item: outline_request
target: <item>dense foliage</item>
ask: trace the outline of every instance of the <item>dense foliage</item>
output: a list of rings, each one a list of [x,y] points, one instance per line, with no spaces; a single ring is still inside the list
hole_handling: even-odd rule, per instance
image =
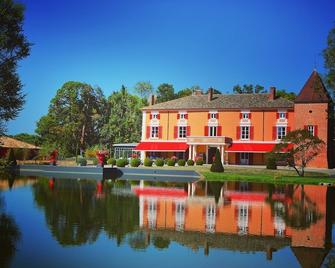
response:
[[[221,157],[221,155],[219,149],[216,149],[216,152],[215,157],[211,166],[210,170],[213,172],[224,172],[224,168],[222,164]]]

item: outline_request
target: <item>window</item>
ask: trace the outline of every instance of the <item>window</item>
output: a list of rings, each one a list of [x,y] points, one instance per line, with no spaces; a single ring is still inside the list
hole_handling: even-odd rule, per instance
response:
[[[249,113],[242,113],[242,119],[249,119]]]
[[[175,218],[176,228],[175,226],[176,231],[182,231],[184,230],[185,208],[185,204],[183,202],[178,201],[175,203],[176,209],[175,214]]]
[[[241,129],[241,139],[244,140],[249,140],[250,136],[249,133],[250,135],[250,127],[248,126],[242,126]]]
[[[286,113],[284,112],[279,112],[279,119],[286,119]]]
[[[210,126],[209,129],[209,136],[213,137],[217,136],[217,127],[215,126]]]
[[[187,127],[185,126],[179,126],[178,137],[179,138],[186,138],[187,134]]]
[[[249,210],[248,204],[243,204],[243,203],[238,205],[238,221],[237,219],[238,233],[240,235],[246,235],[248,232],[248,215],[249,217],[248,208]]]
[[[210,113],[210,118],[212,119],[216,119],[216,113]]]
[[[286,127],[277,127],[277,139],[279,139],[279,140],[284,138],[286,135]]]
[[[180,119],[188,119],[185,117],[187,117],[185,113],[181,113],[180,115]]]
[[[158,138],[159,137],[158,132],[158,126],[152,126],[151,129],[151,136],[149,137],[154,138]]]
[[[314,126],[312,125],[308,125],[307,128],[308,132],[312,135],[316,135],[314,133]]]
[[[152,114],[152,118],[154,119],[158,119],[158,114]]]
[[[214,233],[215,231],[215,226],[216,210],[214,205],[212,204],[210,204],[206,206],[206,232]]]

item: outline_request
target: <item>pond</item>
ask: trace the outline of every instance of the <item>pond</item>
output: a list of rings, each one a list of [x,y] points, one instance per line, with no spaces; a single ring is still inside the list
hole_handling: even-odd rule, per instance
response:
[[[237,182],[190,182],[186,183],[168,182],[154,182],[139,180],[128,181],[123,180],[99,182],[91,180],[63,179],[51,179],[39,177],[22,177],[0,179],[0,267],[167,267],[315,267],[335,265],[335,250],[333,250],[335,189],[331,187],[310,185],[280,185]]]

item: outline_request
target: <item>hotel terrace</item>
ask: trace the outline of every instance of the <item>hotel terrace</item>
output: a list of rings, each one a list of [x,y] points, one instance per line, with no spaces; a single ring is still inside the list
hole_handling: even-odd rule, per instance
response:
[[[150,105],[142,109],[142,136],[141,141],[134,150],[141,152],[141,158],[150,157],[154,158],[159,157],[165,158],[174,156],[178,158],[191,159],[202,157],[205,163],[212,163],[217,147],[220,151],[223,164],[260,165],[265,164],[265,154],[273,149],[290,130],[306,128],[314,135],[323,140],[326,144],[321,153],[310,163],[310,167],[327,168],[333,166],[332,147],[329,114],[331,99],[318,73],[313,71],[297,97],[292,101],[276,96],[276,90],[273,86],[267,94],[214,94],[213,89],[209,89],[206,95],[197,90],[190,96],[156,104],[154,95],[150,99]]]

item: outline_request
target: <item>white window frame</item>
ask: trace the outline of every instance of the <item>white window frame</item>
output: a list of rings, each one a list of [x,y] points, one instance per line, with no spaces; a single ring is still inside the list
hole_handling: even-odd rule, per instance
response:
[[[216,119],[216,114],[218,113],[210,112],[210,119]]]
[[[286,119],[286,112],[279,112],[279,119]]]
[[[178,126],[178,138],[186,138],[187,136],[187,126]]]
[[[250,126],[241,126],[240,129],[241,127],[240,139],[243,140],[250,140]]]
[[[242,112],[242,119],[249,119],[249,113],[245,112]]]
[[[314,125],[309,125],[308,124],[307,129],[311,135],[312,133],[313,137],[315,135],[314,132],[315,134],[315,129]]]
[[[213,233],[215,233],[216,215],[216,208],[214,204],[208,204],[206,207],[206,232]]]
[[[157,126],[151,126],[150,129],[150,138],[159,138],[159,127]]]
[[[239,235],[244,235],[248,234],[248,222],[249,212],[249,208],[248,204],[242,203],[238,205],[238,222],[237,224],[239,229],[238,232]]]
[[[287,127],[285,126],[277,126],[277,140],[280,140],[284,138],[287,134]]]
[[[181,113],[180,112],[179,117],[181,119],[186,119],[186,114],[188,113],[183,113],[185,112]]]
[[[217,137],[218,133],[218,127],[216,126],[208,126],[208,136],[211,137]]]

